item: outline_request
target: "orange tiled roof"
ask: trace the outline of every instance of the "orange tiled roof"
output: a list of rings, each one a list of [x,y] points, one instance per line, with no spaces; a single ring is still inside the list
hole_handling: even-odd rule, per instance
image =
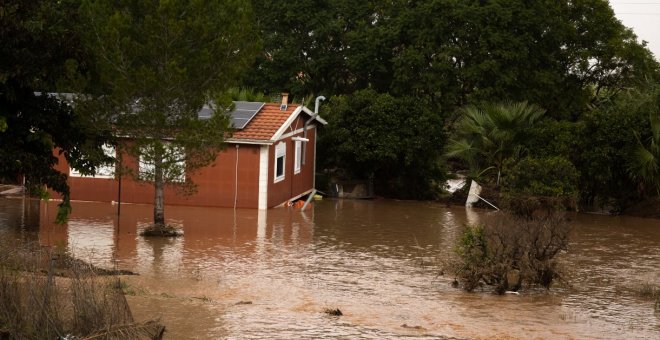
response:
[[[234,131],[232,139],[237,140],[261,140],[266,141],[271,139],[299,105],[289,105],[285,111],[280,110],[280,104],[276,103],[266,103],[256,115],[243,129]]]

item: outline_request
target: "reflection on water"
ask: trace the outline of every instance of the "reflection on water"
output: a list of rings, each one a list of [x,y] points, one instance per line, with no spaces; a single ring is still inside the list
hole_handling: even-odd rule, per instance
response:
[[[0,236],[4,240],[37,240],[45,245],[65,247],[80,257],[97,265],[132,270],[142,275],[126,278],[135,291],[128,299],[137,316],[153,317],[155,313],[162,316],[172,338],[411,338],[476,337],[526,338],[655,338],[660,332],[659,314],[654,314],[652,303],[640,299],[628,288],[644,282],[658,283],[660,279],[660,221],[646,219],[583,215],[571,215],[575,231],[570,253],[563,260],[572,286],[524,293],[519,296],[497,296],[487,293],[465,293],[450,287],[451,278],[439,276],[437,263],[447,256],[465,224],[487,221],[495,213],[421,202],[329,200],[317,203],[313,209],[304,213],[283,209],[263,211],[168,206],[165,213],[170,223],[181,225],[186,235],[178,239],[144,238],[136,235],[152,218],[151,206],[123,204],[121,217],[116,217],[116,206],[102,203],[76,203],[69,223],[63,226],[53,225],[57,205],[17,199],[0,199]],[[345,315],[338,318],[322,314],[323,308],[339,308]]]

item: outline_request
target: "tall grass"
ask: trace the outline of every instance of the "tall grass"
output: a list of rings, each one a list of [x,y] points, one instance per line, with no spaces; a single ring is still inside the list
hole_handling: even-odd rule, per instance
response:
[[[100,275],[97,268],[75,259],[63,252],[32,245],[28,245],[17,248],[0,245],[0,338],[25,339],[158,339],[162,338],[164,327],[158,322],[136,323],[133,318],[129,306],[121,289],[120,278],[116,276]]]

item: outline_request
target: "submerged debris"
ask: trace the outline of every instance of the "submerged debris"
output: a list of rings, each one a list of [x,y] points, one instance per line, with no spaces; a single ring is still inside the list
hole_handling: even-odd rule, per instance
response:
[[[252,304],[252,301],[240,301],[236,303],[234,304],[236,305],[247,305]]]
[[[179,237],[184,235],[181,229],[170,225],[163,225],[153,224],[141,231],[139,235],[146,237]]]
[[[200,300],[204,302],[209,302],[213,301],[208,297],[206,296],[203,296],[199,297],[192,297],[192,299],[196,299]]]
[[[325,308],[323,312],[329,315],[336,316],[342,316],[343,314],[340,309],[337,308],[333,309],[329,308]]]
[[[401,325],[402,328],[412,329],[419,330],[423,330],[426,329],[418,325],[414,326],[411,326],[404,323],[404,324]]]
[[[84,340],[99,339],[146,339],[159,340],[163,339],[164,334],[166,330],[159,320],[151,320],[143,323],[134,323],[112,326],[98,331],[85,337]]]

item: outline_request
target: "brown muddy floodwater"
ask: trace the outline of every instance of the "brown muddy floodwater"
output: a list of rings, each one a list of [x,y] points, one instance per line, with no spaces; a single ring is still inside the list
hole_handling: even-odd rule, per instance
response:
[[[137,319],[161,317],[168,329],[167,337],[172,339],[193,338],[277,339],[348,338],[384,339],[391,338],[437,339],[450,338],[491,338],[660,339],[660,313],[654,312],[653,302],[638,297],[632,288],[644,283],[658,284],[660,280],[660,220],[575,214],[570,216],[575,230],[569,253],[561,255],[571,285],[544,290],[525,291],[519,295],[498,296],[487,292],[466,293],[451,287],[451,277],[439,276],[439,262],[450,253],[464,225],[486,220],[495,213],[423,202],[326,200],[316,203],[312,210],[305,212],[283,209],[263,211],[168,206],[166,212],[169,222],[183,227],[185,236],[177,239],[142,238],[136,235],[152,216],[151,205],[122,205],[121,218],[117,218],[115,204],[75,202],[70,222],[64,226],[53,225],[57,204],[12,198],[0,200],[0,240],[7,242],[37,241],[45,245],[65,247],[76,256],[100,266],[132,270],[141,275],[126,277],[132,295],[127,298]],[[325,308],[339,308],[344,315],[336,318],[322,313]]]

